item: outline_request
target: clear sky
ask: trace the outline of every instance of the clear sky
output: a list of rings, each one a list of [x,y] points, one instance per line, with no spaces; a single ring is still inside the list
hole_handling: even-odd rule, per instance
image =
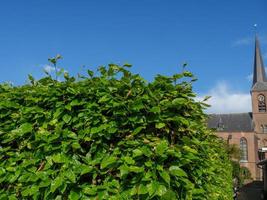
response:
[[[187,62],[189,68],[199,79],[194,88],[200,96],[207,95],[214,95],[212,105],[221,101],[220,105],[214,105],[210,112],[242,112],[250,109],[249,91],[251,84],[249,77],[252,71],[254,44],[254,32],[253,25],[257,22],[260,41],[265,63],[267,63],[267,0],[261,0],[164,0],[46,0],[11,0],[1,2],[0,11],[0,82],[10,81],[16,84],[24,84],[28,74],[32,74],[39,79],[43,75],[42,68],[48,64],[47,58],[60,54],[65,58],[58,64],[74,75],[84,70],[82,66],[86,68],[95,69],[100,65],[105,65],[109,63],[116,63],[121,64],[126,62],[133,64],[132,71],[151,81],[156,74],[164,74],[169,75],[180,71],[182,63]]]

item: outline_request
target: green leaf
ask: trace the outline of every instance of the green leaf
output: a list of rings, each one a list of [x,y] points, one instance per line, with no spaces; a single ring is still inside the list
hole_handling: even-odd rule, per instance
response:
[[[90,188],[88,185],[87,187],[83,189],[83,191],[85,194],[92,195],[92,196],[97,194],[97,188],[95,187],[90,186]]]
[[[106,96],[101,97],[98,102],[101,103],[102,103],[106,102],[110,100],[110,97],[106,95]]]
[[[75,88],[69,87],[65,90],[71,94],[77,94],[77,90],[73,89]]]
[[[93,134],[101,132],[103,129],[100,127],[92,127],[90,132]]]
[[[63,77],[64,75],[65,80],[69,80],[70,78],[69,73],[64,71]]]
[[[56,154],[51,157],[55,164],[56,163],[64,163],[68,162],[68,158],[62,154]]]
[[[128,168],[130,172],[141,173],[139,172],[144,172],[144,168],[143,167],[133,166],[129,166],[129,168]]]
[[[50,190],[53,194],[55,192],[57,188],[58,188],[62,185],[63,181],[62,177],[59,176],[57,177],[51,182]]]
[[[79,200],[80,198],[80,197],[79,193],[72,191],[71,190],[69,197],[68,195],[69,200]]]
[[[156,106],[154,107],[151,108],[153,109],[149,110],[154,113],[160,113],[160,107]]]
[[[145,187],[147,187],[147,191],[148,191],[150,197],[152,197],[156,192],[158,188],[159,184],[155,181],[154,181],[150,183]]]
[[[139,127],[138,127],[133,131],[132,135],[134,135],[138,134],[141,130],[145,128],[146,127],[141,126]]]
[[[77,137],[76,133],[69,131],[67,131],[67,137],[74,139],[77,139]]]
[[[193,190],[193,194],[196,195],[206,194],[205,193],[206,191],[202,188],[194,188]]]
[[[93,71],[89,70],[87,70],[88,75],[91,77],[93,77],[94,73]]]
[[[55,199],[56,200],[62,200],[62,195],[57,195]]]
[[[161,128],[165,127],[166,124],[164,123],[157,123],[156,126],[157,129],[161,129]]]
[[[93,167],[91,166],[82,165],[81,167],[82,171],[81,170],[81,175],[89,173],[93,170]]]
[[[17,200],[17,198],[15,194],[10,195],[8,196],[8,200]],[[0,198],[1,200],[1,195]]]
[[[111,157],[106,157],[102,160],[101,165],[101,169],[103,169],[115,163],[116,163],[117,159],[117,157],[109,156]]]
[[[71,146],[72,146],[73,149],[80,149],[81,147],[79,143],[77,142],[73,142]]]
[[[149,193],[148,192],[148,191],[146,187],[147,186],[145,186],[142,184],[140,184],[138,188],[138,194],[140,195]]]
[[[32,187],[26,188],[26,189],[22,191],[22,196],[30,196],[38,192],[39,192],[39,187],[35,185],[30,186]]]
[[[30,81],[33,86],[35,82],[35,80],[33,76],[29,74],[28,77],[28,78]]]
[[[210,96],[205,96],[203,100],[203,102],[206,101],[212,97]]]
[[[190,147],[185,145],[184,147],[183,145],[183,150],[186,150],[184,151],[189,152],[193,154],[198,154],[197,150],[194,149]]]
[[[72,107],[70,104],[68,104],[64,107],[68,110],[71,111]],[[64,120],[64,119],[63,118],[63,120]]]
[[[135,102],[137,103],[134,103],[133,108],[134,110],[138,111],[144,108],[144,107],[143,103],[139,102]]]
[[[119,167],[120,173],[120,177],[122,178],[129,173],[129,167],[126,165],[122,165]]]
[[[67,125],[69,123],[72,117],[70,115],[66,114],[63,116],[63,120]]]
[[[179,106],[185,103],[186,103],[186,99],[184,98],[175,98],[172,102],[172,104],[177,105],[175,106],[179,105]]]
[[[134,160],[130,157],[129,156],[125,156],[124,158],[123,156],[123,161],[124,159],[126,163],[130,165],[131,165],[135,164],[135,160]]]
[[[131,190],[130,194],[131,196],[135,196],[137,193],[138,192],[136,187],[133,187]]]
[[[64,176],[69,179],[72,183],[75,183],[76,181],[76,177],[75,173],[71,170],[66,171],[64,172]]]
[[[160,173],[160,175],[167,184],[170,185],[170,177],[168,172],[164,171]]]
[[[179,167],[177,166],[171,166],[169,169],[170,173],[175,176],[180,177],[187,177],[187,176],[186,172]]]
[[[147,167],[152,167],[153,166],[153,162],[149,161],[146,161],[145,164]]]
[[[138,157],[144,154],[143,153],[140,149],[134,149],[133,152],[133,158]]]
[[[55,65],[57,61],[56,58],[49,58],[48,61]]]
[[[126,63],[122,66],[127,67],[131,67],[132,65],[128,63]]]
[[[160,198],[163,200],[171,200],[178,199],[175,192],[169,189],[170,190],[167,190],[165,194]]]
[[[188,71],[184,71],[183,74],[185,77],[193,77],[193,74],[192,73]]]
[[[157,189],[157,192],[156,192],[159,197],[160,195],[160,197],[164,195],[167,191],[166,187],[163,185],[159,185]]]
[[[115,133],[119,130],[115,127],[112,127],[108,129],[108,132],[111,133]]]
[[[32,132],[33,127],[32,124],[28,123],[26,123],[22,124],[19,128],[18,131],[23,134]]]
[[[72,101],[71,101],[70,105],[72,106],[76,106],[81,105],[81,101],[80,103],[79,100],[75,99]]]
[[[166,140],[161,141],[159,144],[158,143],[155,150],[156,154],[162,155],[168,148],[168,144]]]

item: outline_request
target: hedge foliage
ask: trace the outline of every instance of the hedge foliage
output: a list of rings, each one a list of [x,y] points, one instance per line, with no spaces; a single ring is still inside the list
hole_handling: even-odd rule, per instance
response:
[[[108,67],[100,67],[96,75],[88,69],[88,77],[81,77],[77,80],[65,73],[63,81],[56,81],[49,75],[37,81],[30,76],[30,83],[22,86],[0,85],[0,199],[69,199],[73,200],[80,199],[116,200],[121,199],[163,199],[167,200],[180,199],[184,200],[197,199],[232,199],[231,165],[220,141],[206,126],[206,115],[202,112],[206,105],[202,102],[194,101],[196,95],[192,90],[192,83],[195,79],[191,73],[187,71],[169,77],[158,75],[150,84],[137,74],[133,74],[127,69],[129,65],[119,66],[111,63]]]

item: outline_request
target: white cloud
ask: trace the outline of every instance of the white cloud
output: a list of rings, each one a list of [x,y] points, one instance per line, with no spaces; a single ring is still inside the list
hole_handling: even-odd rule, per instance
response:
[[[51,73],[51,72],[56,70],[55,69],[53,66],[48,65],[44,65],[43,68],[46,72]]]
[[[224,82],[219,82],[215,87],[211,89],[208,93],[197,98],[197,100],[202,100],[206,96],[211,96],[211,97],[207,102],[207,103],[212,106],[210,107],[205,111],[208,113],[236,113],[247,112],[251,112],[251,97],[249,93],[243,93],[236,91],[232,91],[228,85]]]
[[[267,59],[267,52],[263,54],[263,58],[266,59]]]

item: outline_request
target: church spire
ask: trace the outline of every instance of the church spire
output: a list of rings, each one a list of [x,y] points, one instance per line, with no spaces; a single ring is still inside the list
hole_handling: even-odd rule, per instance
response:
[[[259,41],[257,36],[256,34],[255,41],[255,51],[254,62],[254,66],[253,83],[252,87],[253,86],[258,82],[265,82],[267,81],[262,57],[260,48]]]

